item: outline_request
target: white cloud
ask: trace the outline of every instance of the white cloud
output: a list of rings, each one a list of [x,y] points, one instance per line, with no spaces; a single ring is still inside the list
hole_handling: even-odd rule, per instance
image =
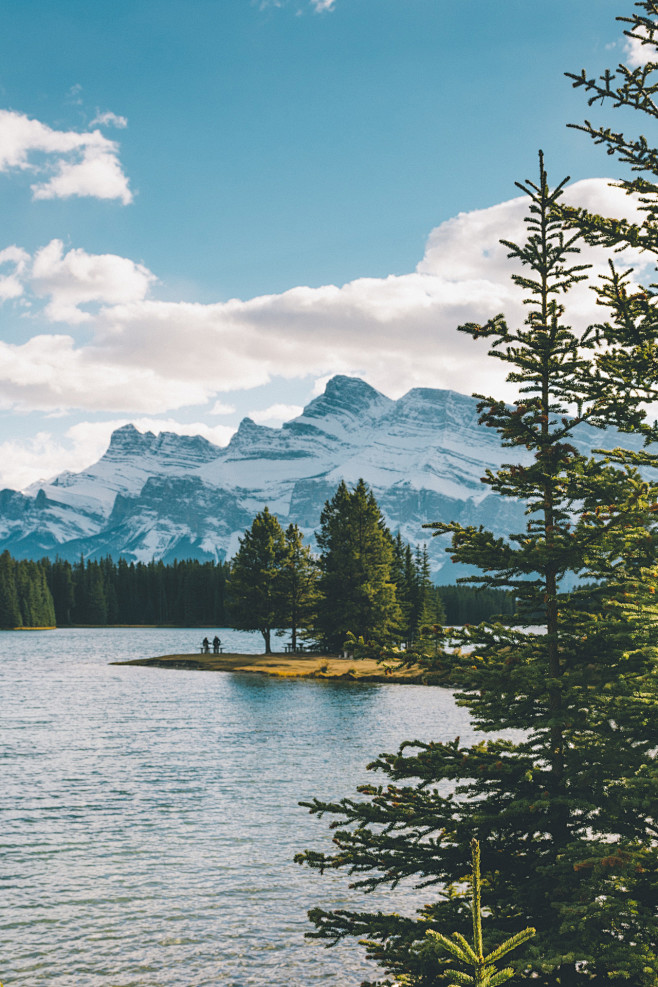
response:
[[[47,181],[32,186],[34,200],[88,196],[103,199],[119,199],[125,204],[131,202],[133,197],[118,159],[104,147],[89,146],[84,148],[81,159],[77,161],[68,161],[60,160],[57,165],[57,173]]]
[[[7,488],[21,491],[33,481],[49,479],[64,469],[80,470],[89,465],[89,461],[76,455],[76,450],[69,444],[55,441],[50,432],[40,432],[31,437],[0,442],[0,489]]]
[[[312,10],[318,13],[326,12],[334,10],[336,0],[308,0],[308,3]],[[272,7],[277,8],[282,8],[288,5],[289,0],[260,0],[259,7],[260,10],[265,10]],[[302,14],[304,8],[301,6],[302,0],[297,0],[296,7],[297,5],[296,14],[298,16]]]
[[[31,271],[31,287],[37,297],[50,299],[45,310],[46,316],[53,321],[75,324],[91,321],[92,315],[78,307],[90,303],[112,305],[143,300],[156,278],[147,268],[128,259],[112,254],[97,255],[88,253],[81,249],[72,249],[65,253],[62,241],[55,239],[35,254]]]
[[[161,414],[186,405],[201,405],[223,393],[265,385],[274,377],[295,378],[357,372],[393,398],[418,385],[511,395],[501,363],[487,357],[487,349],[455,331],[459,323],[481,322],[502,311],[512,324],[526,318],[519,291],[509,280],[514,267],[499,239],[521,240],[528,201],[522,196],[489,208],[461,214],[433,229],[418,268],[407,275],[358,279],[342,286],[296,287],[279,294],[213,304],[163,302],[146,296],[154,276],[145,268],[124,258],[65,250],[56,240],[37,254],[31,271],[23,276],[26,297],[46,299],[45,317],[83,324],[90,339],[75,344],[70,334],[37,337],[18,347],[0,343],[0,394],[4,405],[55,411],[67,408],[103,410],[116,414]],[[602,214],[633,214],[632,200],[601,178],[572,185],[567,197]],[[600,317],[591,291],[582,286],[567,297],[567,316],[577,326]],[[581,256],[604,266],[607,254],[588,247]],[[80,308],[96,302],[97,312]]]
[[[253,421],[260,424],[265,423],[272,425],[281,425],[284,421],[289,421],[301,415],[304,407],[296,405],[274,404],[265,409],[251,411],[247,414]]]
[[[44,335],[33,337],[22,345],[0,342],[0,409],[55,411],[75,409],[138,413],[152,413],[208,400],[216,390],[215,385],[203,387],[192,381],[157,374],[148,366],[132,366],[106,359],[92,347],[75,347],[73,338],[65,335]]]
[[[652,61],[657,61],[656,44],[653,40],[641,41],[642,37],[649,39],[648,33],[643,29],[638,29],[635,33],[635,37],[626,36],[624,41],[623,48],[625,56],[625,61],[629,68],[634,69],[645,65]]]
[[[23,277],[30,259],[29,254],[21,248],[11,245],[0,252],[0,270],[7,265],[13,265],[13,270],[9,273],[0,273],[0,300],[4,301],[20,297],[24,292]]]
[[[67,198],[73,196],[118,199],[127,205],[134,198],[118,158],[119,146],[97,130],[83,132],[55,130],[40,122],[15,111],[0,110],[0,173],[15,169],[31,172],[44,177],[44,181],[37,181],[32,187],[34,199]]]
[[[107,111],[102,113],[98,111],[96,117],[90,122],[90,126],[112,126],[119,129],[123,129],[127,127],[128,123],[127,119],[110,111]]]
[[[235,406],[220,401],[216,401],[208,414],[215,415],[226,415],[235,413],[236,409]]]

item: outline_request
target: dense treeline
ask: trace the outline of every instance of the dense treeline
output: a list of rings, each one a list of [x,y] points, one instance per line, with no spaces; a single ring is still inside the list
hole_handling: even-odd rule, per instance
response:
[[[414,550],[398,536],[394,539],[385,523],[375,497],[362,479],[351,490],[341,481],[334,496],[324,506],[316,536],[320,555],[313,557],[297,525],[291,524],[285,531],[267,507],[259,513],[240,541],[240,547],[232,563],[229,584],[229,621],[234,627],[262,632],[266,654],[271,652],[271,635],[275,628],[290,630],[293,650],[299,638],[332,654],[341,651],[350,636],[374,642],[394,641],[410,643],[418,636],[421,626],[444,622],[442,603],[431,582],[427,551]]]
[[[267,508],[258,513],[240,541],[240,547],[231,565],[228,588],[230,625],[263,633],[265,652],[270,654],[274,629],[290,629],[293,650],[299,638],[332,654],[363,641],[376,647],[394,644],[408,649],[433,640],[442,624],[476,622],[485,618],[513,613],[513,596],[507,592],[459,586],[438,588],[432,584],[427,548],[414,548],[389,530],[372,491],[362,478],[350,489],[343,480],[332,498],[325,503],[316,536],[319,553],[313,558],[296,524],[284,529]]]
[[[56,618],[52,595],[47,584],[44,564],[32,561],[15,561],[6,550],[0,556],[0,628],[39,627],[55,626]]]
[[[0,628],[116,624],[166,624],[180,626],[226,626],[231,623],[229,596],[231,592],[231,567],[225,563],[182,561],[167,565],[161,562],[129,563],[122,559],[116,562],[109,558],[75,563],[60,560],[16,561],[5,551],[0,557]],[[435,586],[430,583],[426,551],[409,547],[398,535],[393,541],[393,572],[405,639],[413,640],[423,624],[444,621],[449,624],[475,623],[496,614],[513,613],[513,596],[500,591],[475,589],[468,586]],[[309,625],[309,600],[303,595],[310,579],[308,555],[301,555],[300,543],[293,540],[293,555],[298,564],[289,565],[285,576],[292,602],[292,631],[297,632],[297,620]]]
[[[225,606],[228,565],[188,560],[166,565],[162,562],[136,563],[107,558],[99,560],[87,560],[72,564],[61,560],[41,562],[53,598],[57,625],[150,624],[164,624],[184,626],[223,626],[226,622]]]
[[[490,619],[495,616],[510,617],[515,613],[515,597],[513,593],[503,590],[460,585],[435,586],[434,591],[439,595],[445,612],[445,623],[452,626],[456,625],[473,624]]]

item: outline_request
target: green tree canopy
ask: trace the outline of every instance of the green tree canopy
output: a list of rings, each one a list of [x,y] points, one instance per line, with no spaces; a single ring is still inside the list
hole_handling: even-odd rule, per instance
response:
[[[266,655],[271,653],[271,633],[284,622],[285,618],[282,571],[285,564],[287,551],[285,537],[277,518],[266,507],[255,516],[251,526],[240,539],[240,547],[232,562],[230,580],[230,610],[232,626],[246,630],[259,630],[263,636]]]
[[[320,573],[316,629],[323,646],[332,651],[340,651],[350,631],[356,637],[384,641],[398,633],[402,616],[397,600],[395,584],[392,580],[393,542],[375,498],[361,478],[351,491],[343,480],[332,498],[326,503],[322,512],[317,540],[320,551],[319,565]]]
[[[56,622],[53,600],[47,582],[45,564],[28,560],[16,561],[7,550],[0,555],[0,629],[11,629],[25,627],[54,627]]]
[[[22,618],[16,582],[16,564],[6,549],[0,556],[0,629],[13,629],[22,625]]]
[[[290,523],[285,532],[285,553],[281,573],[281,587],[283,614],[281,626],[291,630],[291,645],[294,651],[298,646],[298,637],[300,632],[309,633],[314,621],[314,617],[318,599],[317,590],[318,569],[309,547],[303,544],[303,534],[295,523]]]

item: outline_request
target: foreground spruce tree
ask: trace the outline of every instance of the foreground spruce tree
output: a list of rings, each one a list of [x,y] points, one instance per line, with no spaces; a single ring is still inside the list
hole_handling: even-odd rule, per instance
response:
[[[335,817],[334,854],[306,851],[298,859],[316,868],[346,868],[359,888],[392,887],[405,878],[427,889],[426,906],[416,916],[315,908],[313,936],[333,943],[345,936],[356,936],[394,981],[426,987],[455,983],[451,957],[424,949],[427,930],[468,932],[469,914],[463,895],[464,863],[472,836],[488,846],[483,877],[489,910],[483,947],[487,953],[526,925],[537,929],[521,960],[511,959],[517,977],[539,987],[657,985],[658,885],[656,842],[658,838],[658,614],[655,607],[656,538],[649,521],[656,509],[654,492],[632,463],[651,464],[647,454],[603,453],[587,458],[578,452],[578,429],[609,426],[650,433],[640,403],[657,398],[652,343],[613,307],[611,321],[578,334],[568,327],[561,301],[583,274],[575,237],[557,216],[562,186],[550,192],[541,161],[539,182],[520,186],[529,198],[528,237],[524,245],[507,244],[521,271],[514,278],[527,294],[527,318],[522,326],[511,329],[500,315],[484,325],[461,327],[475,339],[488,339],[492,355],[506,362],[520,395],[515,405],[481,397],[481,421],[498,431],[510,452],[510,464],[483,479],[499,495],[522,499],[527,505],[527,528],[503,540],[482,529],[436,522],[436,533],[452,532],[453,559],[480,568],[482,585],[516,592],[519,628],[487,623],[453,632],[439,660],[451,663],[463,703],[483,737],[477,744],[411,742],[371,764],[385,779],[361,789],[359,797],[334,804],[313,800],[310,811]],[[523,731],[513,739],[486,739],[508,729]]]

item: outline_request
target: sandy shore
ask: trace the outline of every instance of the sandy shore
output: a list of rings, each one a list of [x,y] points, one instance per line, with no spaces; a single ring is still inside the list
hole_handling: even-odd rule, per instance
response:
[[[285,654],[259,655],[233,654],[175,654],[111,663],[117,665],[135,665],[177,669],[252,673],[281,677],[310,678],[350,681],[404,683],[438,685],[440,676],[416,667],[387,671],[382,665],[371,659],[358,660],[312,655],[289,655]]]

